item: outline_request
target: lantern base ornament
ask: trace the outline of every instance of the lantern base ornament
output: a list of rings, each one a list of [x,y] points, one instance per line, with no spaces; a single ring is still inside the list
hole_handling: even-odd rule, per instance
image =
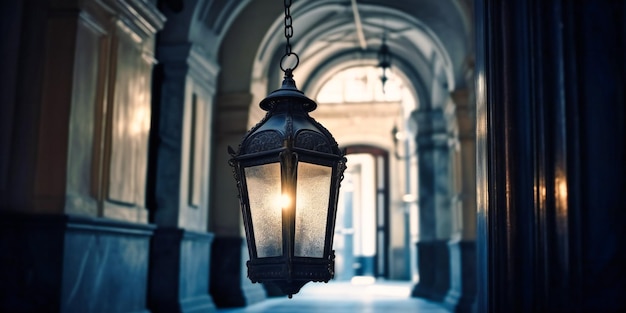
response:
[[[290,298],[295,294],[308,282],[322,282],[326,283],[334,277],[334,250],[328,259],[322,259],[302,257],[295,257],[290,260],[286,260],[282,257],[254,259],[247,262],[248,272],[249,279],[254,283],[268,283],[277,287]]]

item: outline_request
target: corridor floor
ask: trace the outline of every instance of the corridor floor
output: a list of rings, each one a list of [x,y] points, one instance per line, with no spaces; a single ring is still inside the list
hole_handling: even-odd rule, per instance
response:
[[[353,284],[349,282],[331,282],[327,284],[321,283],[310,283],[304,286],[301,291],[290,299],[286,297],[274,298],[243,308],[218,309],[216,313],[406,313],[449,313],[443,306],[423,299],[409,297],[411,284],[403,282],[378,282],[371,284]]]

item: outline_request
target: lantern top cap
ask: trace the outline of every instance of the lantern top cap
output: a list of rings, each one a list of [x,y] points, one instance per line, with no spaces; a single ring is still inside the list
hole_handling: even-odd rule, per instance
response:
[[[304,93],[298,89],[293,78],[292,70],[287,68],[281,88],[278,89],[269,94],[266,98],[261,101],[259,105],[263,110],[268,111],[272,110],[278,102],[285,101],[289,101],[302,106],[305,111],[310,112],[316,109],[317,105],[314,101],[304,95]]]

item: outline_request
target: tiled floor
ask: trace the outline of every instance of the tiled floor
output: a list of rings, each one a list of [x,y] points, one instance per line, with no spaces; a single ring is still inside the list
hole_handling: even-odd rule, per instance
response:
[[[285,298],[270,298],[260,303],[243,308],[225,309],[218,309],[217,313],[354,313],[449,313],[446,309],[439,304],[420,299],[409,297],[411,284],[399,282],[377,282],[373,284],[352,284],[348,282],[332,282],[327,284],[319,283],[310,283],[304,286],[300,292],[294,295],[292,299]]]

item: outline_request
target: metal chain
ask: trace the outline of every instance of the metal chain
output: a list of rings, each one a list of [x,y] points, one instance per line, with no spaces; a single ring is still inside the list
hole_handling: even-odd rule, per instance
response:
[[[284,33],[286,40],[285,53],[280,62],[280,67],[283,72],[291,71],[297,67],[299,63],[299,58],[295,52],[293,54],[290,40],[293,35],[293,25],[292,27],[293,20],[291,15],[290,8],[293,0],[285,0],[284,3],[285,10],[284,27]],[[283,66],[283,63],[285,59],[292,55],[296,57],[296,62],[294,67],[286,70]]]
[[[291,48],[290,39],[293,35],[292,19],[290,11],[290,7],[293,1],[289,0],[284,0],[285,10],[284,27],[285,25],[284,34],[287,41],[285,55],[289,55],[292,53]]]

